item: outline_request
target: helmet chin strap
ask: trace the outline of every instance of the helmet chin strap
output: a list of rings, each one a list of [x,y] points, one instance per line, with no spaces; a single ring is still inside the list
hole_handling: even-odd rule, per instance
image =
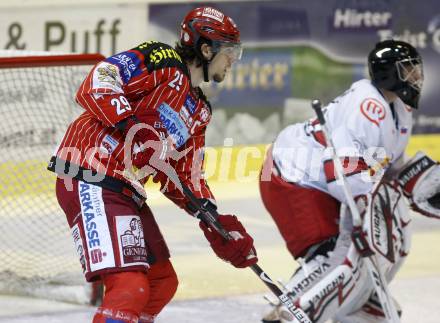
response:
[[[401,88],[395,91],[395,94],[406,104],[415,109],[418,109],[418,102],[420,97],[420,93],[414,89],[409,86],[405,88]]]
[[[209,64],[211,60],[209,61],[204,59],[202,60],[202,64],[203,72],[204,82],[209,82],[209,75],[208,70]]]
[[[214,52],[212,58],[208,60],[209,59],[202,58],[202,65],[204,80],[205,82],[209,82],[209,73],[208,71],[209,65],[217,54],[218,53]]]
[[[202,51],[201,50],[201,45],[199,45],[199,38],[196,42],[195,49],[196,54],[199,58],[201,61],[201,62],[203,73],[204,82],[209,82],[209,73],[208,71],[209,65],[216,55],[217,54],[215,51],[210,59],[206,59],[203,55]]]

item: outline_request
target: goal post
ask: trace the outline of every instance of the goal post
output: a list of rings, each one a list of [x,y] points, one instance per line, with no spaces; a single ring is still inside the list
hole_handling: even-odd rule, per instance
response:
[[[76,91],[92,67],[105,57],[99,54],[61,55],[53,55],[49,53],[28,54],[20,51],[8,51],[6,55],[15,57],[2,57],[5,53],[0,53],[0,294],[25,295],[86,304],[90,301],[91,289],[85,281],[66,219],[56,200],[55,191],[55,175],[47,170],[48,161],[71,121],[83,111],[76,103],[74,99]]]
[[[80,66],[93,65],[104,58],[101,54],[71,54],[69,55],[56,55],[34,56],[21,56],[5,57],[1,57],[0,64],[0,68],[26,68],[47,67]],[[69,65],[64,65],[67,63]]]

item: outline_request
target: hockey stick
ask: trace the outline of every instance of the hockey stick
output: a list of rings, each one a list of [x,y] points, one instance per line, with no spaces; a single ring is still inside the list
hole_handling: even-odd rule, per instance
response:
[[[262,269],[258,264],[253,264],[251,268],[263,282],[277,297],[281,302],[290,312],[299,323],[312,323],[308,316],[304,312],[304,311],[294,305],[290,297],[283,293],[281,290],[273,281]],[[191,190],[182,183],[178,186],[180,186],[184,195],[189,199],[192,204],[199,212],[198,217],[206,224],[218,232],[224,239],[228,240],[233,239],[229,232],[225,230],[217,220],[218,214],[216,211],[206,209],[201,202],[194,195]]]
[[[387,320],[391,323],[398,323],[400,320],[397,311],[391,298],[387,283],[385,279],[384,275],[378,265],[375,253],[370,248],[367,241],[364,236],[362,230],[362,220],[358,209],[354,200],[353,195],[344,175],[342,164],[336,153],[334,145],[328,131],[323,113],[321,107],[321,102],[318,100],[313,100],[311,104],[316,114],[322,129],[323,134],[327,147],[331,149],[332,158],[336,172],[337,179],[342,182],[342,187],[347,203],[352,215],[353,221],[353,232],[352,236],[353,242],[360,255],[365,259],[366,267],[373,282],[376,293],[377,293]]]

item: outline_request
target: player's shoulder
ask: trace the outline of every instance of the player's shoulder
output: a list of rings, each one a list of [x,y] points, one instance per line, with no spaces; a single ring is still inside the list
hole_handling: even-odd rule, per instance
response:
[[[386,118],[392,117],[390,114],[390,110],[389,105],[378,89],[372,84],[370,80],[364,79],[352,84],[351,88],[352,90],[352,97],[354,102],[351,102],[354,115],[363,122],[371,123],[372,125],[380,127]]]
[[[360,98],[366,98],[370,97],[382,102],[386,102],[385,100],[378,89],[372,84],[371,80],[367,79],[362,79],[355,82],[351,85],[350,89],[356,94],[355,97]]]
[[[149,41],[141,44],[134,48],[133,47],[133,51],[137,51],[142,55],[144,59],[144,63],[149,72],[160,69],[169,68],[176,68],[180,69],[183,73],[188,75],[188,70],[185,63],[182,58],[176,50],[171,46],[165,43],[154,41]]]

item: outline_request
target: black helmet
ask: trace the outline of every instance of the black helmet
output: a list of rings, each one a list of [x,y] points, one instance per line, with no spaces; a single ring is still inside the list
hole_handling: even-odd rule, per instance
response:
[[[369,53],[368,60],[369,73],[373,83],[376,87],[385,89],[393,92],[406,104],[413,108],[417,109],[423,82],[423,74],[422,61],[421,57],[415,48],[406,42],[393,40],[386,40],[377,43],[374,49]]]

